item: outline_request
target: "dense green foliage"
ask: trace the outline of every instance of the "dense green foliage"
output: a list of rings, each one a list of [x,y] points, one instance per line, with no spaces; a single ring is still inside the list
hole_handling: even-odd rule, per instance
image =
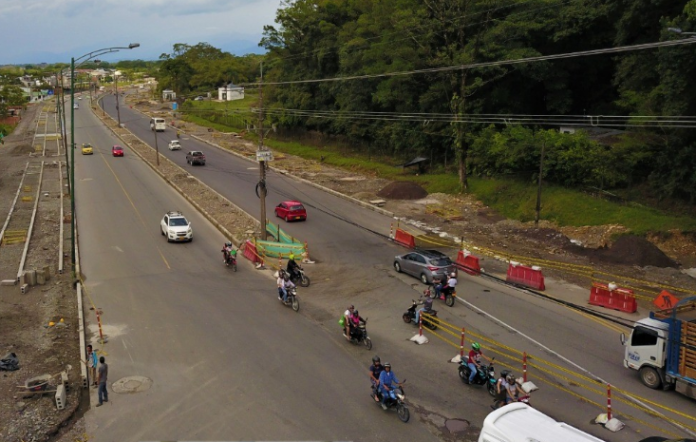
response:
[[[563,115],[695,115],[696,89],[689,84],[696,75],[696,62],[693,45],[534,63],[394,76],[380,74],[564,53],[681,38],[685,37],[667,31],[668,26],[690,31],[696,30],[696,0],[403,0],[296,0],[283,3],[276,16],[277,27],[266,26],[262,45],[269,51],[264,60],[265,108],[271,108],[270,118],[282,128],[313,130],[332,135],[341,135],[371,152],[407,160],[418,154],[432,159],[435,164],[451,164],[454,158],[461,185],[466,187],[468,174],[487,175],[512,174],[529,182],[537,176],[542,144],[546,149],[544,177],[559,185],[616,188],[650,183],[660,197],[678,196],[696,200],[696,132],[692,129],[634,128],[601,144],[584,134],[560,135],[555,127],[531,119],[528,127],[483,124],[469,121],[465,117],[482,114]],[[407,121],[398,117],[369,117],[355,112],[422,113],[420,121]],[[296,81],[368,75],[373,77],[351,80],[300,83]],[[458,115],[459,123],[436,121],[435,114]],[[319,111],[336,113],[328,118]]]

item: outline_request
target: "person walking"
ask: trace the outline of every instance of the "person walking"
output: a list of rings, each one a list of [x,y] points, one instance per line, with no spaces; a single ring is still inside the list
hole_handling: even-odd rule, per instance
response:
[[[93,351],[93,345],[87,345],[87,362],[89,377],[90,382],[92,386],[96,387],[98,386],[97,379],[97,368],[98,362],[96,352]]]
[[[104,356],[101,356],[99,359],[100,365],[98,369],[98,397],[99,403],[95,406],[100,407],[104,402],[108,402],[107,380],[108,376],[108,364],[106,364]]]

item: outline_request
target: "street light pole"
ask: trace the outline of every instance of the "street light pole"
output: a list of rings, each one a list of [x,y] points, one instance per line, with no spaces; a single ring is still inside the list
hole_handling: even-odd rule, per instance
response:
[[[70,102],[71,114],[71,124],[70,128],[71,136],[71,142],[70,177],[71,209],[71,231],[72,245],[71,260],[73,277],[77,276],[76,272],[75,215],[75,188],[74,184],[75,180],[74,153],[75,149],[74,130],[74,112],[75,62],[84,59],[81,63],[85,62],[103,54],[115,52],[126,49],[133,49],[139,47],[140,43],[132,43],[125,47],[113,47],[100,49],[86,54],[76,59],[72,56],[71,61],[71,98]]]
[[[74,130],[74,92],[75,60],[74,56],[71,60],[71,99],[70,103],[71,115],[71,141],[70,150],[71,154],[70,167],[71,214],[71,237],[72,241],[71,254],[71,258],[73,277],[75,277],[76,267],[76,250],[75,243],[76,239],[75,234],[75,193],[74,180],[75,172],[74,153],[75,149]]]
[[[266,217],[266,205],[265,200],[267,192],[266,183],[266,164],[263,160],[263,157],[259,156],[259,165],[260,181],[258,186],[260,202],[260,213],[261,235],[262,240],[267,240]],[[263,75],[263,62],[261,62],[260,69],[259,100],[260,98],[259,125],[259,144],[258,151],[260,152],[264,150],[263,142],[264,138],[263,125],[263,97],[262,93]]]
[[[115,93],[116,97],[116,108],[117,112],[118,124],[119,128],[121,127],[120,110],[119,104],[118,83],[118,74],[117,76],[115,72],[114,74]]]

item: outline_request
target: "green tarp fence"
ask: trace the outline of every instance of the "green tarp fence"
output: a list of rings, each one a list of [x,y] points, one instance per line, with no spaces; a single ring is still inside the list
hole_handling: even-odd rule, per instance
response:
[[[267,232],[279,243],[286,244],[296,244],[304,245],[305,243],[289,235],[281,229],[280,229],[279,225],[275,225],[271,223],[267,223],[266,228]]]
[[[306,251],[304,244],[298,243],[290,244],[272,241],[255,240],[255,242],[258,254],[263,257],[278,258],[288,259],[288,257],[291,253],[295,255],[297,260],[299,261]]]

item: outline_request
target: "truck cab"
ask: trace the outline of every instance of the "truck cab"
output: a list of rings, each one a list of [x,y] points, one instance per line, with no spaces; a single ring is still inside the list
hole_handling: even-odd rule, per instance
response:
[[[642,383],[650,388],[656,389],[661,387],[666,390],[671,388],[688,397],[696,400],[696,297],[681,299],[672,309],[655,312],[650,312],[650,316],[636,322],[628,339],[622,334],[621,339],[625,349],[624,366],[638,371]]]
[[[625,348],[624,367],[639,371],[640,381],[650,388],[656,389],[662,386],[665,376],[664,370],[666,362],[666,348],[665,343],[668,336],[668,323],[652,318],[643,318],[636,323],[628,339],[623,339]]]

